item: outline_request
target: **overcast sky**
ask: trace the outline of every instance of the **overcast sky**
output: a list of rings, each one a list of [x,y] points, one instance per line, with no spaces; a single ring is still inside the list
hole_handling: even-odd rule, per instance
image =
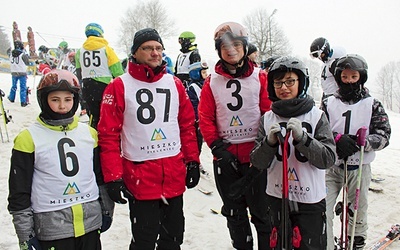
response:
[[[260,7],[266,8],[269,13],[277,9],[274,19],[283,30],[288,39],[293,50],[293,55],[303,57],[308,56],[310,43],[316,38],[322,36],[326,37],[332,45],[339,45],[345,47],[348,53],[356,53],[362,55],[368,62],[371,74],[374,75],[382,66],[391,61],[400,59],[400,16],[398,12],[400,8],[400,1],[396,0],[289,0],[233,0],[229,1],[207,0],[198,1],[174,0],[161,0],[160,2],[167,8],[168,12],[175,21],[177,30],[176,38],[164,39],[166,51],[174,60],[179,52],[178,35],[183,31],[189,30],[195,33],[197,37],[196,41],[203,59],[216,58],[213,40],[213,32],[218,25],[226,21],[234,21],[242,23],[243,17]],[[37,1],[20,0],[2,7],[2,12],[0,16],[0,25],[5,27],[10,39],[13,20],[18,23],[22,38],[26,42],[27,27],[31,26],[35,34],[36,48],[43,44],[56,47],[63,39],[67,41],[71,47],[80,47],[85,39],[84,28],[88,22],[96,22],[102,25],[105,31],[105,37],[119,54],[124,56],[117,43],[121,19],[128,7],[134,6],[137,1],[133,0],[119,0],[115,1],[105,0],[89,1],[85,0],[53,1],[48,0]]]

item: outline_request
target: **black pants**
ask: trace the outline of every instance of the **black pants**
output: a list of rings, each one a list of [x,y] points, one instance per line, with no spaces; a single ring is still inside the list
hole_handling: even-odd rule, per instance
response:
[[[89,125],[96,129],[99,121],[100,115],[100,108],[102,100],[103,93],[107,85],[107,84],[100,82],[97,81],[93,79],[83,79],[83,83],[82,94],[83,99],[86,103],[87,112],[88,112],[90,119],[90,123]]]
[[[130,245],[130,250],[154,250],[157,242],[157,249],[162,250],[179,250],[180,246],[183,242],[184,226],[183,203],[183,195],[169,199],[166,199],[167,203],[162,200],[129,200],[131,227],[133,238]]]
[[[320,202],[312,204],[301,203],[297,203],[298,211],[290,211],[289,216],[291,227],[288,231],[292,233],[292,229],[297,226],[299,228],[302,239],[299,248],[295,248],[293,249],[306,250],[322,250],[326,249],[327,240],[326,231],[326,217],[325,213],[326,209],[326,202],[324,198]],[[270,213],[272,225],[278,229],[280,229],[280,217],[282,204],[282,200],[279,198],[268,196],[268,202],[270,205]],[[280,243],[280,239],[278,239],[278,247],[275,249],[281,249]],[[290,234],[289,238],[291,238]]]
[[[227,195],[230,189],[230,185],[245,175],[249,168],[249,163],[239,165],[237,174],[230,174],[232,171],[221,171],[221,168],[232,167],[230,166],[219,166],[219,162],[214,161],[214,173],[217,189],[223,202],[221,212],[227,219],[227,224],[234,249],[241,249],[245,250],[249,249],[253,249],[253,238],[250,225],[251,220],[254,225],[257,232],[258,248],[260,250],[269,249],[269,240],[271,229],[268,213],[267,197],[265,192],[267,177],[265,171],[255,179],[251,186],[244,196],[236,200],[230,199]],[[247,208],[249,208],[251,219],[249,220]]]
[[[84,235],[76,238],[74,237],[57,240],[51,241],[39,241],[40,244],[42,249],[46,249],[67,250],[101,250],[100,231],[101,230],[95,230]]]

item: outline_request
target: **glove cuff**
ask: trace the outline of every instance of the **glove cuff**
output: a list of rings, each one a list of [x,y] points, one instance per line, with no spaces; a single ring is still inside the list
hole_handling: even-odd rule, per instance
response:
[[[339,141],[342,136],[343,135],[339,133],[335,136],[334,140],[336,144],[338,141]]]

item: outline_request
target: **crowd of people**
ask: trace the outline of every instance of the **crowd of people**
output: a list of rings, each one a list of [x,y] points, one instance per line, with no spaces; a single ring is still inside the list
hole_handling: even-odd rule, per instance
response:
[[[217,190],[222,202],[221,214],[225,217],[233,249],[253,249],[255,238],[259,249],[334,249],[340,243],[334,240],[333,221],[338,195],[346,184],[350,211],[357,201],[358,217],[350,217],[349,228],[354,224],[355,232],[344,235],[343,239],[354,238],[354,244],[348,249],[364,249],[367,237],[368,189],[375,152],[389,145],[391,130],[388,117],[381,102],[371,96],[367,88],[368,64],[359,54],[347,54],[342,47],[331,47],[327,38],[320,37],[311,42],[309,54],[325,63],[321,76],[323,92],[321,106],[317,107],[308,92],[310,81],[308,69],[300,59],[289,55],[279,55],[260,60],[257,46],[250,42],[246,28],[237,22],[225,22],[216,27],[213,38],[218,59],[211,74],[195,43],[196,35],[190,31],[181,32],[178,39],[181,49],[175,63],[166,55],[163,41],[157,30],[145,27],[135,33],[128,58],[121,61],[105,39],[103,27],[96,23],[90,23],[83,29],[87,38],[79,49],[70,49],[66,40],[59,44],[57,53],[43,45],[39,47],[38,71],[43,75],[37,87],[37,100],[41,111],[34,123],[20,132],[14,140],[10,167],[8,205],[21,249],[101,249],[100,235],[108,230],[112,224],[115,203],[129,205],[132,236],[129,249],[180,249],[184,239],[185,223],[183,204],[185,190],[196,187],[201,176],[210,174],[202,167],[199,156],[204,142],[213,154],[213,174]],[[8,100],[14,103],[19,80],[21,106],[26,107],[26,69],[29,59],[22,43],[16,40],[14,50],[10,53],[12,85]],[[88,125],[80,121],[76,114],[79,107],[90,117]],[[366,128],[366,137],[361,139],[360,128]],[[255,228],[256,237],[252,234],[251,223]],[[361,187],[356,183],[361,173]],[[289,204],[288,211],[284,210],[285,201]],[[281,172],[286,164],[287,172]]]

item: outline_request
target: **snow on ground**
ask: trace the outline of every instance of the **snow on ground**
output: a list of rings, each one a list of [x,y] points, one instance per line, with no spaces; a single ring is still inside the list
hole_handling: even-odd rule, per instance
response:
[[[222,203],[216,190],[212,174],[212,157],[208,148],[204,143],[201,157],[203,166],[211,173],[211,178],[201,178],[199,187],[214,192],[208,196],[200,192],[195,188],[186,191],[184,195],[184,207],[186,222],[185,238],[182,246],[182,250],[223,250],[232,249],[225,218],[220,215],[211,213],[210,208],[220,209]],[[370,192],[369,199],[369,242],[385,234],[392,223],[400,223],[400,214],[398,210],[400,206],[400,200],[398,196],[398,185],[400,178],[400,133],[398,129],[400,124],[400,114],[388,112],[392,128],[391,144],[382,151],[378,152],[375,160],[372,164],[373,173],[385,179],[384,181],[376,185],[384,189],[383,193],[376,193]],[[5,108],[13,116],[13,121],[7,125],[10,143],[6,141],[6,133],[2,119],[0,123],[5,142],[0,144],[0,225],[2,237],[0,237],[0,249],[9,250],[18,249],[18,242],[12,222],[12,218],[9,214],[7,208],[9,163],[14,137],[23,129],[30,125],[36,118],[40,111],[36,99],[35,88],[39,81],[40,77],[29,76],[28,84],[32,90],[30,98],[31,104],[23,108],[19,104],[18,93],[16,103],[11,103],[6,99],[4,103]],[[128,206],[117,204],[112,227],[102,236],[103,249],[128,249],[131,236]],[[7,95],[11,86],[11,74],[0,73],[0,87]],[[395,243],[391,249],[400,249],[400,243]],[[335,231],[339,234],[339,223],[335,223]]]

